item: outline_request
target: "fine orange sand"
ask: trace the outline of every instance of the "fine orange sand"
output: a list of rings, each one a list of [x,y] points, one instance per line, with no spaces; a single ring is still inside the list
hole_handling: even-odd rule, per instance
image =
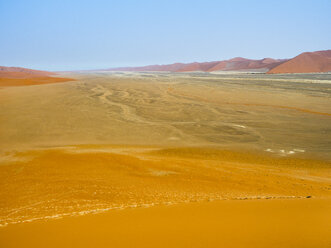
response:
[[[331,244],[330,231],[331,215],[330,202],[330,163],[317,160],[271,156],[271,155],[206,148],[165,148],[146,146],[119,146],[82,145],[66,147],[47,148],[15,153],[4,153],[0,168],[1,212],[0,244],[5,247],[176,247],[327,247]]]
[[[76,81],[73,79],[68,78],[52,77],[36,77],[34,78],[18,78],[20,79],[12,78],[0,78],[0,87],[20,86],[38,85],[54,83],[61,83],[69,81]]]
[[[331,159],[329,151],[330,101],[327,80],[312,75],[309,83],[303,78],[278,78],[268,75],[261,81],[259,77],[246,78],[198,75],[146,74],[107,74],[102,73],[74,75],[76,82],[36,85],[25,87],[1,87],[0,95],[0,247],[203,247],[330,247],[331,243]]]
[[[69,247],[161,247],[224,247],[233,248],[240,247],[269,248],[290,247],[311,248],[315,247],[324,248],[330,247],[331,213],[330,200],[306,199],[298,200],[258,200],[236,201],[223,201],[211,203],[197,203],[124,210],[95,215],[55,220],[47,222],[39,222],[9,226],[4,229],[0,229],[0,246],[8,248],[21,247]]]

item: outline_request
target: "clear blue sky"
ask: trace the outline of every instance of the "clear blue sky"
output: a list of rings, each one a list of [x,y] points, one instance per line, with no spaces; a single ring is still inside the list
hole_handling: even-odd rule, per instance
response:
[[[141,0],[89,0],[0,0],[0,65],[25,67],[38,69],[61,70],[105,68],[120,66],[133,66],[151,64],[163,64],[177,62],[210,61],[227,59],[238,56],[250,58],[272,57],[277,58],[289,58],[306,51],[331,49],[331,0],[266,0],[262,1],[244,0],[215,1],[209,0],[173,0],[155,1]]]

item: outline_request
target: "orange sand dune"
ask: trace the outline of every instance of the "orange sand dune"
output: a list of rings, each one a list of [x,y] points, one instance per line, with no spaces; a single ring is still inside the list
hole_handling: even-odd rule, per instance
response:
[[[21,79],[11,78],[0,78],[0,87],[17,86],[22,86],[37,85],[53,83],[60,83],[70,81],[75,81],[74,79],[68,78],[48,77],[38,77],[34,78],[25,78]]]
[[[74,81],[74,79],[67,78],[51,77],[52,75],[56,75],[56,74],[52,72],[35,70],[17,67],[8,67],[0,66],[0,87],[15,86],[21,86],[36,85],[52,83],[57,83],[69,81]]]
[[[327,72],[331,71],[331,50],[325,50],[327,51],[309,52],[303,53],[290,60],[279,65],[272,69],[268,72],[269,74],[278,73],[304,73],[323,72]]]
[[[0,78],[31,78],[42,77],[54,75],[56,74],[51,72],[46,71],[34,70],[25,68],[17,67],[10,67],[0,66]]]

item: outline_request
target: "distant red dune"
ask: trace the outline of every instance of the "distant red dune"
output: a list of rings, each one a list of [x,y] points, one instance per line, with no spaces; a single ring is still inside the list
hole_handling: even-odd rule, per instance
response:
[[[292,59],[280,59],[266,58],[258,60],[249,59],[238,57],[232,59],[220,61],[207,62],[181,63],[177,63],[165,65],[152,65],[140,67],[126,67],[105,69],[108,71],[158,71],[181,72],[189,72],[200,71],[204,72],[225,71],[258,71],[270,73],[299,73],[322,72],[326,72],[331,71],[331,50],[327,50],[325,51],[311,52],[303,53]]]
[[[4,86],[8,87],[9,86],[21,86],[36,85],[53,83],[57,83],[69,81],[74,81],[74,79],[68,78],[50,77],[57,74],[55,73],[46,71],[34,70],[25,68],[15,67],[8,67],[0,66],[0,87]]]
[[[307,52],[303,53],[297,56],[292,59],[277,66],[270,70],[268,73],[272,74],[273,73],[304,73],[323,72],[327,72],[331,71],[331,50],[325,50],[327,51]]]
[[[267,58],[259,60],[254,60],[237,57],[229,60],[208,62],[199,63],[199,62],[190,63],[184,64],[186,63],[178,63],[166,65],[154,65],[139,67],[127,67],[106,69],[109,71],[161,71],[180,72],[184,72],[201,71],[205,72],[220,71],[230,71],[247,70],[264,69],[267,71],[272,68],[288,60],[283,60]]]
[[[222,61],[205,62],[201,63],[197,62],[184,64],[185,63],[178,63],[166,65],[154,65],[139,67],[127,67],[106,69],[109,71],[161,71],[180,72],[184,72],[201,71],[205,72],[220,71],[231,71],[244,70],[265,69],[266,71],[276,66],[285,61],[286,60],[279,60],[267,58],[259,60],[254,60],[242,58],[233,58],[233,59]]]

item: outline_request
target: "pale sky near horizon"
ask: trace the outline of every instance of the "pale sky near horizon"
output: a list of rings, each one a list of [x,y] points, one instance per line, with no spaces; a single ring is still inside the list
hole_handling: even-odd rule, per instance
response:
[[[291,58],[302,52],[331,49],[331,0],[273,0],[268,1],[242,0],[215,1],[211,0],[154,1],[150,0],[95,0],[91,1],[81,0],[0,0],[0,65],[9,66],[18,66],[36,69],[55,70],[97,69],[124,66],[136,66],[154,64],[165,64],[177,62],[212,61],[229,59],[237,56],[255,59],[267,57],[280,58]]]

